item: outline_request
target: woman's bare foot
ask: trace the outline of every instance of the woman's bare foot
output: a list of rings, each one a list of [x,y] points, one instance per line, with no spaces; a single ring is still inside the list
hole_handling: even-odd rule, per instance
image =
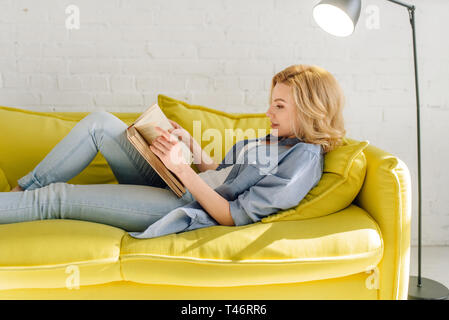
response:
[[[12,192],[16,192],[23,191],[23,190],[20,186],[16,186],[16,187],[9,191]]]

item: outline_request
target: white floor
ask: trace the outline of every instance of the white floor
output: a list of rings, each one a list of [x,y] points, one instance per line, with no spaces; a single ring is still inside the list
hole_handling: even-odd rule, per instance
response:
[[[421,260],[421,276],[432,280],[437,281],[449,288],[449,246],[423,246],[421,252],[422,255]],[[410,275],[417,276],[418,274],[418,248],[413,246],[411,250],[410,263]]]

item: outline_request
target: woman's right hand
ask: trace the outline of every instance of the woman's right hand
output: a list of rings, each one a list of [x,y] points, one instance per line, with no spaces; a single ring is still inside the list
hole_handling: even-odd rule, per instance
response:
[[[192,148],[192,146],[190,146],[191,141],[191,137],[190,133],[177,123],[175,121],[168,119],[171,124],[173,127],[173,128],[168,130],[168,132],[176,136],[178,139],[181,138],[180,140],[182,140],[191,150]]]
[[[204,172],[208,170],[215,170],[220,164],[215,163],[213,159],[209,156],[193,138],[188,131],[181,127],[179,124],[172,120],[168,119],[174,128],[167,131],[172,134],[178,137],[181,137],[182,141],[187,145],[192,153],[196,166],[200,172]]]

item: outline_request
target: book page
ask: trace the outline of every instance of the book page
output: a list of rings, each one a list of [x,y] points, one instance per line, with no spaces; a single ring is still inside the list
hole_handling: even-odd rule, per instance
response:
[[[165,115],[157,104],[155,104],[147,109],[135,122],[134,126],[150,145],[156,137],[157,138],[160,134],[156,131],[154,127],[158,126],[166,130],[173,128]]]
[[[138,118],[134,124],[134,126],[137,130],[147,142],[148,144],[152,144],[152,143],[157,137],[161,135],[155,128],[157,126],[167,131],[173,127],[170,123],[165,115],[157,104],[155,104],[149,108]],[[179,140],[184,160],[190,165],[193,161],[193,156],[190,151],[187,145],[183,142]],[[178,140],[177,136],[170,134],[174,139]]]

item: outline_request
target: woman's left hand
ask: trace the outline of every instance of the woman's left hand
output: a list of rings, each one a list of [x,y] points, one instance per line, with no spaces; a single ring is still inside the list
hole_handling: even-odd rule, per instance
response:
[[[188,165],[183,156],[183,155],[179,140],[177,140],[169,134],[169,132],[159,127],[156,127],[156,130],[162,134],[154,140],[150,147],[151,151],[156,154],[168,169],[174,173],[177,174],[183,170]]]

